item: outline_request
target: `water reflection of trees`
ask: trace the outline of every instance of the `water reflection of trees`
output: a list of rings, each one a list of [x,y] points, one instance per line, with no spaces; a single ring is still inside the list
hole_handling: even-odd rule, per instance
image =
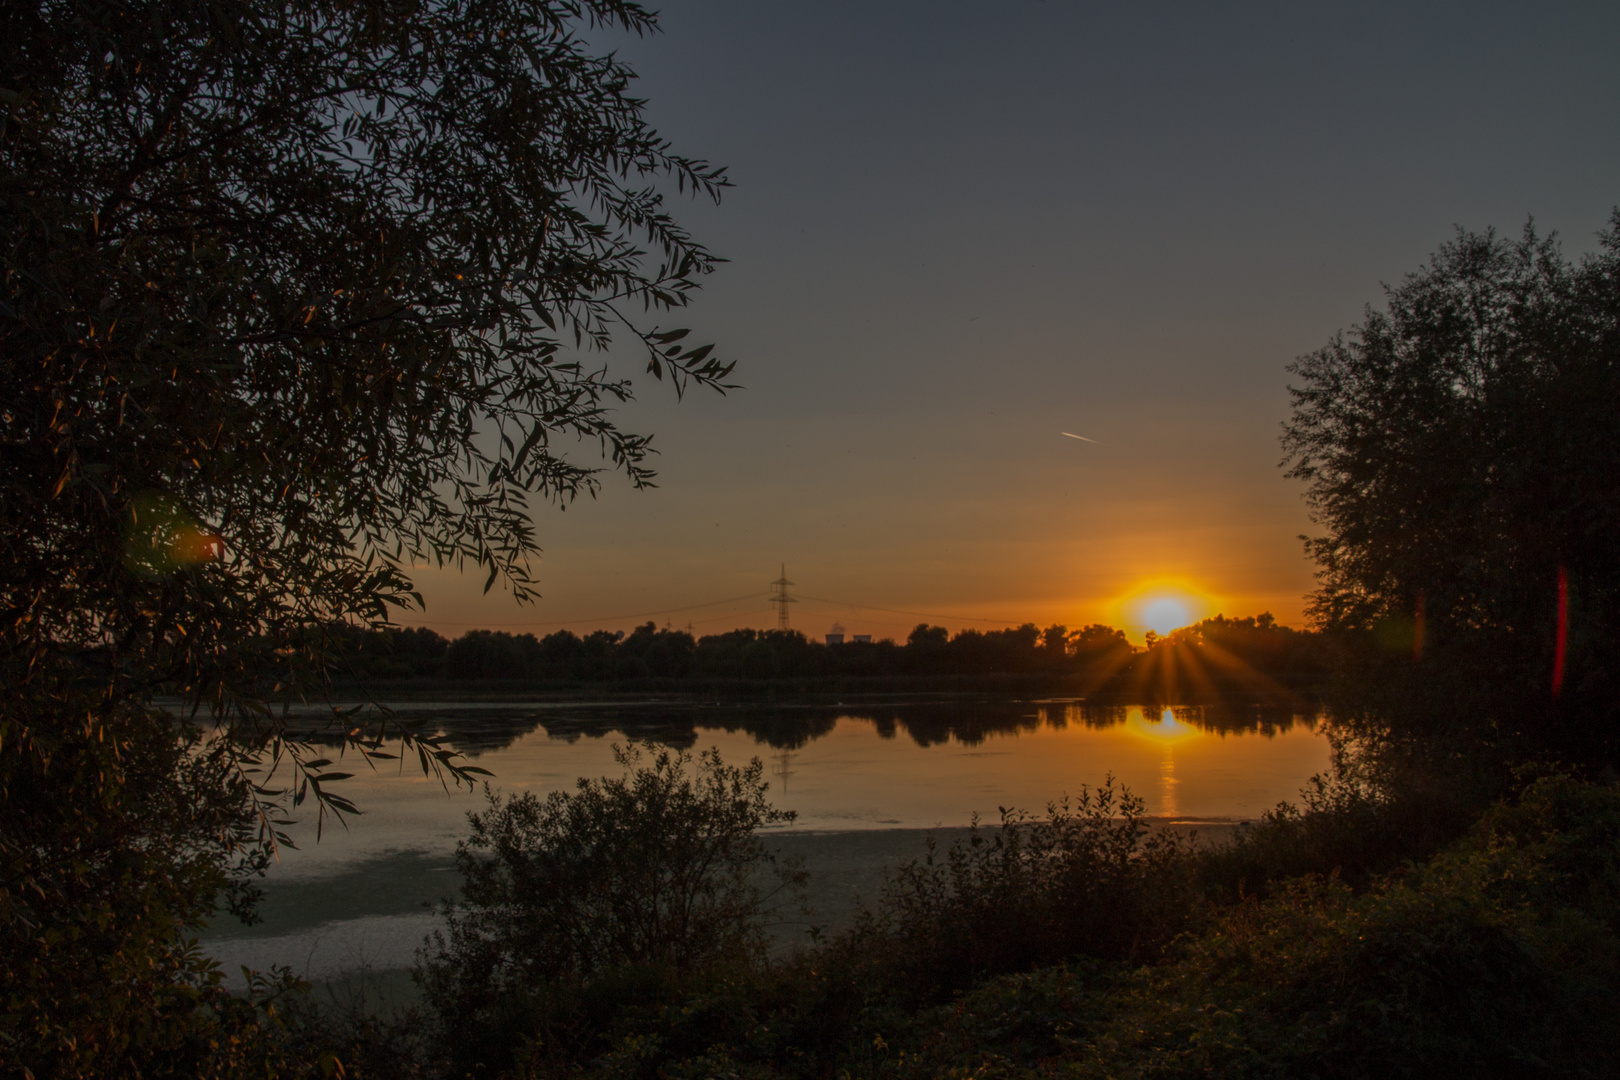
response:
[[[842,718],[870,722],[881,739],[907,738],[922,748],[950,742],[976,746],[993,737],[1070,727],[1105,729],[1124,724],[1132,709],[1141,709],[1148,721],[1158,721],[1167,707],[1178,722],[1212,734],[1275,736],[1315,717],[1316,706],[1296,698],[1230,698],[1175,705],[1058,700],[960,699],[877,703],[663,702],[463,708],[449,704],[412,720],[444,734],[453,748],[474,757],[505,749],[518,739],[538,731],[548,738],[565,741],[612,737],[650,742],[682,749],[696,746],[703,731],[742,732],[774,750],[797,750],[831,733]]]

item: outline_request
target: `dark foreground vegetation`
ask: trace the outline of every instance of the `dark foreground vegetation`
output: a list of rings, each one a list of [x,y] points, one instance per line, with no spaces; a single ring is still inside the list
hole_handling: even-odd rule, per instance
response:
[[[769,895],[743,870],[767,857],[752,830],[769,819],[758,765],[735,770],[711,756],[697,766],[664,752],[647,765],[628,758],[626,775],[543,801],[493,797],[458,856],[469,882],[441,934],[420,955],[424,1005],[383,1019],[294,1009],[284,1038],[304,1053],[334,1052],[351,1075],[665,1077],[1210,1076],[1607,1075],[1620,1032],[1610,1001],[1620,981],[1620,787],[1526,768],[1480,813],[1457,787],[1379,791],[1355,765],[1217,848],[1149,827],[1135,798],[1106,784],[1033,819],[1009,811],[1001,823],[896,871],[883,898],[844,933],[770,955],[762,931],[767,920],[793,919],[794,868],[775,866]]]

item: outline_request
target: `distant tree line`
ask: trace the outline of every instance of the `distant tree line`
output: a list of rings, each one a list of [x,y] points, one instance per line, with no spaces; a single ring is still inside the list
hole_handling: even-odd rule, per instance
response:
[[[1107,679],[1157,672],[1199,673],[1210,682],[1245,681],[1245,677],[1310,676],[1326,664],[1322,635],[1281,627],[1269,613],[1242,619],[1216,617],[1151,640],[1145,649],[1133,648],[1121,630],[1095,623],[1074,631],[1061,624],[1040,628],[1031,622],[1006,630],[949,632],[946,627],[918,624],[903,644],[890,640],[828,644],[812,641],[799,631],[740,629],[702,637],[646,622],[627,635],[601,629],[582,637],[566,629],[542,636],[474,629],[451,641],[429,629],[338,630],[350,674],[358,678],[524,679],[533,681],[592,682],[649,679],[769,679],[818,677],[1085,674]]]

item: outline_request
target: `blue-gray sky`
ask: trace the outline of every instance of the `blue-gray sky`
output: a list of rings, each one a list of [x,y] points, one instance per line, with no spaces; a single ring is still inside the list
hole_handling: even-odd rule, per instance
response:
[[[1296,537],[1310,529],[1297,485],[1282,476],[1276,434],[1289,409],[1285,365],[1360,319],[1363,309],[1461,227],[1557,230],[1571,255],[1591,250],[1620,193],[1620,4],[1079,4],[1060,1],[804,3],[673,0],[662,7],[664,34],[644,40],[601,39],[634,63],[652,120],[683,152],[729,165],[736,187],[720,206],[677,205],[683,223],[728,260],[682,321],[736,360],[743,391],[682,401],[649,381],[622,422],[657,434],[661,488],[640,494],[609,478],[601,499],[536,515],[546,555],[537,569],[546,599],[522,609],[501,593],[479,596],[482,579],[423,571],[428,623],[452,635],[473,624],[519,630],[627,628],[644,614],[701,632],[774,624],[763,597],[781,562],[807,599],[793,610],[795,627],[903,636],[923,611],[956,628],[971,618],[1141,625],[1129,598],[1160,579],[1189,594],[1189,614],[1272,612],[1297,625],[1312,575]]]

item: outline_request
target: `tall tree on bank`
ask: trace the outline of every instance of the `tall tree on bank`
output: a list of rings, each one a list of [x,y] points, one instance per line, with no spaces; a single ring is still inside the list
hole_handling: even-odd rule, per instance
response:
[[[1581,729],[1594,736],[1614,697],[1620,636],[1620,340],[1620,218],[1618,211],[1597,253],[1574,264],[1528,226],[1520,240],[1464,232],[1387,294],[1387,311],[1368,310],[1364,323],[1292,365],[1294,409],[1282,438],[1290,476],[1302,479],[1321,534],[1307,542],[1321,568],[1312,613],[1327,628],[1366,630],[1421,664],[1473,675],[1452,685],[1476,685],[1496,701],[1503,722]]]
[[[665,194],[721,195],[724,170],[678,154],[646,124],[625,65],[590,49],[582,31],[654,32],[654,14],[623,0],[435,0],[398,4],[341,0],[44,0],[6,5],[0,23],[0,668],[0,964],[13,976],[0,1025],[0,1057],[46,1072],[92,1072],[124,1059],[188,1070],[175,1047],[191,1035],[135,1022],[140,1009],[161,1011],[149,987],[193,985],[207,973],[173,943],[207,911],[219,889],[260,859],[286,801],[342,810],[328,763],[300,751],[263,701],[321,680],[332,623],[382,624],[392,607],[419,603],[407,571],[413,563],[472,565],[522,598],[533,594],[531,501],[567,501],[596,487],[600,465],[567,456],[566,444],[585,442],[638,487],[651,481],[648,438],[616,428],[609,411],[632,387],[591,355],[625,340],[674,388],[723,387],[731,367],[660,322],[717,262],[668,215]],[[353,755],[384,754],[379,730],[344,726]],[[452,754],[418,740],[421,763],[459,771]],[[156,693],[179,695],[184,721],[151,705]],[[280,761],[274,780],[252,763]]]

